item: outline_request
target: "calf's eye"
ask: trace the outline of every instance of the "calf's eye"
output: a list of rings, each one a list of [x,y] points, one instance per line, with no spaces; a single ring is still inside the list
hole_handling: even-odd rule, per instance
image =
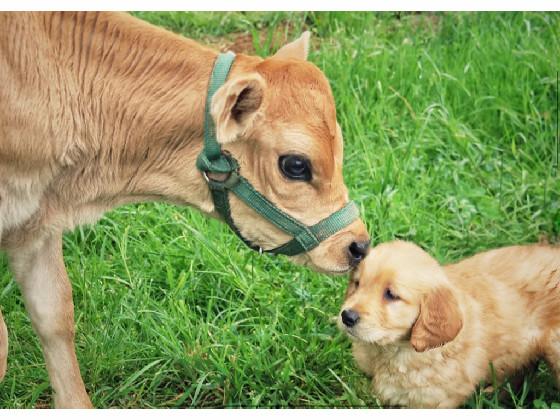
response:
[[[306,181],[310,181],[312,177],[311,174],[311,165],[308,159],[302,156],[298,155],[284,155],[279,157],[279,167],[281,171],[284,176],[291,180]]]

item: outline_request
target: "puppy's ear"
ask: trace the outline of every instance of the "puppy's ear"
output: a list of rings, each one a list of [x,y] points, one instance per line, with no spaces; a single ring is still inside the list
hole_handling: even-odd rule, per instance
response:
[[[410,342],[416,351],[421,352],[440,346],[454,339],[462,328],[462,319],[458,304],[453,294],[449,288],[445,287],[439,287],[423,297],[420,307],[420,313],[412,329]]]
[[[253,124],[263,101],[264,96],[265,84],[264,80],[259,74],[251,74],[246,76],[236,78],[227,82],[222,86],[218,90],[213,96],[211,106],[211,114],[216,126],[216,135],[217,141],[221,144],[225,144],[233,142],[242,137]]]
[[[310,39],[310,31],[305,31],[298,39],[281,47],[273,57],[283,59],[295,59],[299,60],[306,61],[308,56],[309,51]]]

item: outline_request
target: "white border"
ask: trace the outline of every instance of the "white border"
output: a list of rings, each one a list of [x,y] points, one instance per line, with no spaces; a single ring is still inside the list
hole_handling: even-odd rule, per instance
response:
[[[532,410],[407,410],[386,410],[380,409],[376,410],[360,409],[349,410],[307,409],[284,409],[282,410],[266,410],[266,420],[272,420],[305,417],[306,420],[324,419],[331,420],[342,420],[346,419],[357,420],[412,420],[450,420],[468,420],[479,419],[498,420],[505,419],[510,420],[527,419],[536,415],[545,420],[558,418],[559,410],[540,410],[536,412]],[[52,420],[67,419],[94,420],[99,418],[144,420],[149,419],[182,420],[200,419],[204,420],[213,419],[243,420],[262,419],[264,410],[213,410],[209,409],[175,410],[166,409],[156,410],[144,410],[134,409],[132,410],[0,410],[0,414],[3,418],[19,420],[23,419],[38,418]]]
[[[375,1],[346,0],[342,1],[324,0],[285,0],[281,1],[249,0],[206,0],[202,1],[184,0],[101,0],[97,1],[89,0],[80,1],[60,0],[43,1],[37,0],[19,0],[21,1],[4,2],[0,5],[0,9],[11,10],[134,10],[138,11],[161,10],[180,10],[199,11],[218,10],[222,11],[243,10],[262,10],[267,11],[280,10],[293,11],[316,10],[334,10],[338,11],[353,10],[366,11],[370,10],[381,11],[433,11],[437,10],[460,11],[486,10],[491,11],[515,11],[520,10],[549,11],[560,10],[560,2],[556,0],[482,0],[458,1],[452,2],[448,0],[391,0]]]

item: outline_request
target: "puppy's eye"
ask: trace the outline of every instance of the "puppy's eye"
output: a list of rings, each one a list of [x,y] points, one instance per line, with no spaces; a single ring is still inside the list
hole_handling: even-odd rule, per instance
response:
[[[302,156],[298,155],[284,155],[279,157],[279,167],[284,176],[291,180],[304,181],[310,181],[312,177],[311,170],[311,165],[308,159]]]
[[[400,297],[393,293],[390,288],[386,288],[384,291],[384,298],[388,301],[395,301],[400,299]]]

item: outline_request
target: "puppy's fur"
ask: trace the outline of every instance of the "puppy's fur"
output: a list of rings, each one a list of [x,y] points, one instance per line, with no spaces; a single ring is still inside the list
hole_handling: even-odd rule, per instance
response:
[[[441,267],[438,262],[417,246],[408,242],[397,241],[376,246],[351,277],[342,310],[354,310],[360,317],[353,327],[346,327],[339,316],[339,326],[353,339],[353,353],[359,367],[372,377],[373,390],[384,405],[426,408],[452,408],[463,404],[480,381],[491,377],[490,363],[499,380],[540,357],[545,358],[560,382],[560,248],[545,245],[513,246],[481,253],[457,263]]]

